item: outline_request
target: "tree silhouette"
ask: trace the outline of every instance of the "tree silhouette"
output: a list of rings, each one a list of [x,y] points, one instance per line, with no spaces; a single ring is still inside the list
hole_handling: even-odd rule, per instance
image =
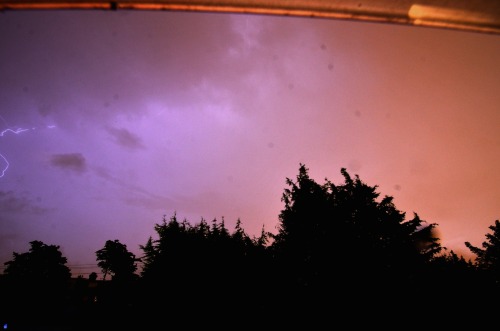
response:
[[[103,248],[95,252],[98,265],[104,274],[103,279],[104,282],[100,283],[97,293],[98,315],[88,321],[98,324],[100,328],[104,329],[109,328],[135,328],[137,320],[134,316],[135,312],[135,308],[138,303],[137,296],[137,281],[139,276],[135,274],[137,267],[136,263],[138,260],[133,253],[129,252],[126,245],[115,239],[116,240],[107,240]],[[111,275],[111,281],[107,282],[104,280],[108,274]],[[95,327],[88,323],[86,325],[87,328]]]
[[[29,328],[34,325],[55,324],[61,323],[63,318],[62,313],[66,303],[68,282],[71,277],[70,269],[66,266],[67,260],[62,254],[59,246],[46,244],[41,241],[31,241],[29,251],[24,253],[13,253],[13,260],[4,263],[6,267],[3,277],[2,305],[6,306],[1,310],[6,316],[10,316],[12,327],[22,329],[23,327]]]
[[[425,281],[432,259],[440,253],[442,248],[433,230],[437,224],[428,224],[415,213],[413,219],[405,220],[405,213],[395,208],[392,197],[386,196],[379,200],[378,186],[370,186],[361,181],[359,176],[351,177],[345,169],[340,169],[345,181],[338,186],[326,179],[324,184],[320,185],[310,178],[306,166],[301,164],[295,181],[287,178],[286,182],[289,187],[285,189],[282,199],[285,205],[279,216],[279,224],[278,231],[271,246],[275,260],[278,277],[281,281],[278,286],[282,302],[289,307],[314,310],[320,308],[311,303],[329,302],[333,298],[341,300],[345,303],[351,300],[365,302],[381,297],[394,298],[412,297],[428,285]]]
[[[104,275],[102,282],[96,282],[97,274],[93,272],[86,281],[82,276],[75,280],[72,295],[64,291],[70,272],[58,247],[33,240],[29,253],[14,253],[14,259],[6,263],[5,275],[1,277],[4,311],[16,317],[18,323],[26,314],[37,317],[36,323],[52,327],[57,317],[53,311],[64,311],[67,298],[81,311],[71,316],[67,323],[78,324],[84,330],[98,325],[102,328],[148,328],[180,322],[186,327],[234,327],[243,323],[248,327],[287,328],[306,322],[309,328],[318,328],[331,321],[357,323],[357,317],[385,327],[399,326],[399,319],[411,319],[413,326],[420,325],[418,316],[429,316],[422,309],[446,307],[456,312],[466,311],[476,318],[486,319],[500,307],[495,303],[485,307],[486,298],[500,294],[500,221],[496,221],[481,248],[464,243],[478,257],[473,263],[440,245],[435,223],[429,224],[416,213],[410,219],[395,207],[392,196],[380,196],[376,186],[368,185],[342,168],[343,183],[335,184],[327,179],[321,185],[311,178],[305,165],[301,164],[295,180],[287,179],[282,199],[284,206],[280,213],[277,234],[266,232],[263,227],[259,237],[248,237],[239,218],[232,233],[226,228],[224,218],[209,223],[204,219],[195,224],[178,220],[176,214],[154,226],[156,240],[151,235],[145,244],[138,247],[145,253],[138,260],[119,240],[108,240],[102,249],[95,252],[98,264]],[[144,264],[139,276],[135,274],[139,260]],[[81,303],[85,297],[93,299],[86,304]],[[52,321],[39,322],[50,315]],[[111,281],[105,281],[106,275],[111,275]]]
[[[487,227],[493,232],[485,234],[486,240],[482,244],[482,248],[474,246],[469,242],[465,242],[466,247],[473,253],[476,255],[475,263],[478,268],[488,274],[500,287],[500,221],[496,220],[493,225]]]
[[[69,279],[71,275],[70,269],[66,266],[67,260],[60,251],[60,247],[55,245],[48,245],[40,241],[30,241],[30,248],[28,252],[22,253],[13,253],[13,260],[4,263],[6,267],[4,273],[8,279],[14,279],[19,281],[38,282],[40,281],[57,284],[61,283]]]
[[[107,240],[103,248],[97,251],[96,252],[96,260],[98,261],[98,265],[101,269],[103,273],[103,278],[104,280],[109,273],[111,275],[113,280],[128,280],[134,278],[137,267],[136,263],[138,260],[133,253],[129,252],[124,244],[120,243],[119,240]]]
[[[477,270],[468,283],[463,282],[461,285],[468,290],[465,297],[457,298],[457,302],[466,300],[469,304],[467,310],[474,315],[476,320],[482,320],[486,321],[497,314],[500,308],[500,303],[496,299],[500,294],[500,221],[496,220],[493,225],[488,227],[492,232],[485,235],[486,239],[482,244],[482,248],[474,246],[469,242],[465,242],[465,246],[477,256],[473,264]]]
[[[96,272],[91,272],[89,275],[88,280],[89,278],[89,281],[95,282],[97,280],[97,276],[98,277]]]
[[[140,247],[144,252],[142,259],[144,264],[141,276],[142,309],[155,316],[167,311],[170,320],[184,320],[184,323],[199,323],[203,321],[202,325],[213,322],[222,323],[229,317],[215,316],[217,307],[224,310],[226,316],[247,316],[262,308],[262,297],[254,294],[258,291],[266,291],[260,287],[268,276],[267,269],[262,263],[266,248],[262,246],[267,242],[267,234],[264,230],[259,238],[250,238],[243,229],[238,219],[234,233],[229,232],[225,225],[224,218],[220,222],[215,219],[210,224],[204,219],[194,225],[185,220],[180,223],[175,214],[168,221],[164,216],[161,223],[155,225],[157,240],[150,237],[145,245]],[[189,313],[195,308],[194,317],[189,317]]]
[[[434,287],[439,289],[439,293],[448,295],[451,293],[458,293],[463,297],[476,290],[479,281],[477,268],[471,260],[467,260],[462,256],[458,256],[453,250],[442,254],[433,258],[431,265],[431,272],[429,275],[435,285]]]

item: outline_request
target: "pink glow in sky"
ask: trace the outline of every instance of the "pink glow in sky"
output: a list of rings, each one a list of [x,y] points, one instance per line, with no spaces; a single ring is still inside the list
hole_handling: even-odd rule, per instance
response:
[[[379,194],[393,196],[395,205],[411,218],[414,212],[429,223],[437,223],[442,245],[467,256],[466,240],[479,247],[494,222],[500,215],[500,36],[439,29],[321,19],[267,16],[171,12],[119,11],[26,11],[1,13],[0,26],[0,131],[27,129],[19,134],[8,132],[0,137],[0,170],[9,165],[0,181],[0,263],[10,260],[13,252],[26,252],[32,239],[60,246],[71,267],[97,263],[95,253],[108,240],[118,239],[139,257],[149,236],[155,236],[154,225],[175,214],[194,223],[224,218],[226,226],[231,232],[238,218],[249,235],[259,235],[262,227],[275,234],[285,180],[297,176],[300,163],[304,163],[320,184],[327,178],[335,183],[342,182],[341,167],[370,185],[379,185]],[[73,268],[73,276],[83,271]]]

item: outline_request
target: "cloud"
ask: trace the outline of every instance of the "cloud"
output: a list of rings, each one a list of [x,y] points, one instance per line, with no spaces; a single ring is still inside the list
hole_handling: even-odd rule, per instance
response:
[[[124,128],[119,129],[110,127],[111,128],[107,128],[108,133],[112,135],[114,139],[115,143],[124,147],[131,149],[144,149],[145,147],[142,142],[141,138]]]
[[[38,206],[30,199],[25,197],[20,197],[16,196],[14,192],[10,191],[0,191],[0,210],[2,214],[13,213],[25,213],[36,214],[40,215],[50,210],[49,209]]]
[[[87,168],[86,163],[84,156],[80,153],[70,153],[68,154],[55,154],[50,157],[50,164],[53,166],[77,172],[77,173],[81,173],[85,172]]]
[[[4,48],[11,51],[0,53],[1,63],[15,63],[15,66],[2,67],[2,77],[7,77],[0,80],[0,106],[7,121],[21,120],[21,114],[29,119],[34,111],[43,118],[53,119],[61,127],[74,129],[86,121],[103,123],[113,119],[117,113],[129,116],[143,116],[145,103],[152,98],[166,99],[170,105],[189,104],[186,92],[203,77],[214,75],[227,65],[223,60],[229,44],[249,42],[231,30],[231,15],[220,15],[216,21],[211,16],[192,13],[156,13],[138,12],[131,15],[112,15],[96,12],[81,16],[70,13],[51,13],[50,25],[44,15],[26,13],[26,18],[21,24],[14,16],[2,18],[0,22],[0,39],[5,43]],[[37,77],[51,77],[50,85],[38,80]],[[134,40],[135,46],[131,49],[129,40]],[[15,68],[27,69],[21,72]]]

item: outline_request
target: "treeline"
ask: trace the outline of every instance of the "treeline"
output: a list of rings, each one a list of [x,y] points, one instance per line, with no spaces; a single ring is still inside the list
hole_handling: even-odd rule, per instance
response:
[[[476,257],[475,261],[467,260],[441,246],[435,230],[438,224],[425,222],[415,212],[410,219],[395,207],[391,196],[380,197],[376,186],[370,186],[341,168],[344,183],[335,184],[327,179],[322,185],[310,178],[306,166],[301,164],[296,178],[286,180],[287,187],[282,196],[284,207],[279,216],[279,226],[276,234],[266,232],[264,226],[259,237],[250,237],[244,230],[239,219],[232,233],[226,228],[224,220],[208,222],[202,219],[198,224],[178,220],[175,214],[154,226],[155,236],[139,247],[144,254],[137,258],[118,240],[108,240],[102,249],[96,251],[96,260],[107,281],[99,283],[99,291],[94,290],[89,301],[89,281],[96,282],[96,274],[68,290],[67,283],[72,275],[58,247],[34,241],[28,253],[14,253],[14,259],[5,263],[6,267],[1,279],[5,302],[10,302],[4,310],[16,325],[58,324],[69,329],[87,329],[98,325],[104,328],[161,326],[183,323],[183,328],[199,326],[266,327],[296,326],[301,323],[349,322],[359,326],[366,322],[387,326],[402,318],[408,318],[418,324],[425,312],[438,311],[444,307],[458,313],[465,308],[477,318],[498,307],[496,303],[485,305],[487,298],[498,295],[500,286],[500,221],[495,221],[481,248],[464,243]],[[26,321],[21,310],[38,318]],[[139,260],[143,266],[139,273],[137,267]]]

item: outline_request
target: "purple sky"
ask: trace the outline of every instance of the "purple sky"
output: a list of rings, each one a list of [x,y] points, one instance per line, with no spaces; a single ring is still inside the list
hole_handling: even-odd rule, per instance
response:
[[[275,233],[286,178],[296,177],[300,163],[306,164],[312,177],[322,184],[325,177],[336,183],[342,183],[341,168],[345,166],[351,175],[358,174],[368,185],[378,185],[380,194],[393,196],[395,205],[411,218],[416,211],[423,220],[438,224],[442,244],[460,254],[469,254],[464,241],[480,246],[500,212],[500,36],[417,27],[308,18],[152,11],[6,11],[0,15],[0,170],[0,254],[0,264],[13,258],[12,252],[26,252],[32,239],[60,246],[75,276],[96,261],[95,251],[103,247],[106,240],[118,239],[139,257],[139,246],[156,234],[153,225],[175,214],[194,223],[224,218],[226,226],[231,232],[238,218],[249,235],[259,235],[262,228]]]

